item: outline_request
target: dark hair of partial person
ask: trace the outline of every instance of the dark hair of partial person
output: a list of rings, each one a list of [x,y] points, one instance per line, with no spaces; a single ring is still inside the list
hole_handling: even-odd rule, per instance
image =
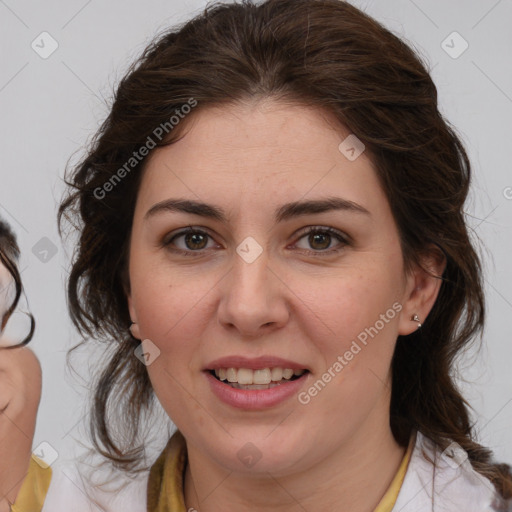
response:
[[[144,450],[137,437],[142,413],[150,411],[154,397],[145,366],[132,354],[139,341],[129,335],[130,318],[127,305],[127,253],[138,187],[147,157],[120,179],[114,175],[161,125],[192,97],[198,103],[189,119],[204,109],[269,98],[289,104],[313,107],[332,116],[365,144],[390,204],[400,236],[405,268],[412,269],[433,246],[440,248],[447,260],[438,299],[422,328],[406,337],[398,336],[392,363],[391,429],[398,444],[406,446],[412,431],[417,429],[444,449],[452,440],[466,450],[473,467],[492,481],[502,497],[512,497],[512,478],[509,465],[494,463],[490,451],[477,443],[468,404],[460,393],[452,374],[457,355],[473,341],[480,341],[485,315],[481,265],[465,224],[464,206],[470,183],[471,165],[459,136],[438,110],[437,90],[423,60],[406,43],[350,3],[334,0],[271,0],[258,4],[250,2],[211,4],[193,19],[158,36],[131,67],[116,89],[110,112],[80,163],[67,171],[68,192],[58,212],[62,234],[65,219],[78,230],[79,238],[68,283],[68,300],[72,319],[83,335],[110,341],[111,354],[97,380],[90,426],[94,445],[104,456],[127,471],[135,467]],[[187,117],[158,146],[175,142],[186,127]],[[116,181],[106,194],[97,195],[112,178]]]
[[[16,238],[10,227],[7,223],[0,219],[0,264],[4,266],[13,278],[15,285],[15,294],[12,302],[5,312],[2,312],[2,316],[0,319],[0,330],[4,330],[10,318],[18,306],[23,290],[22,282],[17,263],[20,253]],[[28,344],[31,340],[33,336],[35,328],[35,321],[32,315],[29,315],[30,319],[30,327],[29,332],[24,339],[14,345],[6,346],[2,348],[9,349],[18,348]]]

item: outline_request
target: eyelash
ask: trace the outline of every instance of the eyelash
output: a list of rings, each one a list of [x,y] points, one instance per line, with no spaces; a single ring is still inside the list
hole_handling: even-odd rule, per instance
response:
[[[315,226],[307,226],[298,236],[296,243],[303,238],[313,233],[327,234],[337,239],[340,243],[340,247],[322,250],[308,250],[302,249],[302,251],[315,256],[319,256],[327,254],[331,255],[331,254],[339,252],[347,245],[349,245],[348,237],[341,232],[331,227]],[[187,228],[182,230],[175,234],[170,239],[165,239],[162,245],[171,252],[186,256],[199,256],[209,249],[191,250],[175,249],[170,247],[177,238],[191,234],[197,234],[204,235],[212,239],[213,237],[207,232],[203,230],[190,226]]]

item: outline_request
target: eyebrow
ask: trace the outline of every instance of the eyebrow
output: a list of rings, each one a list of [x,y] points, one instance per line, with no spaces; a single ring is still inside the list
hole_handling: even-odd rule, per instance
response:
[[[305,215],[316,214],[332,211],[345,211],[363,214],[371,216],[369,211],[355,202],[337,197],[329,197],[324,199],[300,201],[287,203],[278,208],[274,213],[274,218],[276,223]],[[167,199],[156,204],[149,209],[145,215],[145,220],[157,214],[168,212],[178,212],[192,214],[219,221],[223,223],[227,223],[227,214],[220,208],[213,205],[193,200],[183,199]]]

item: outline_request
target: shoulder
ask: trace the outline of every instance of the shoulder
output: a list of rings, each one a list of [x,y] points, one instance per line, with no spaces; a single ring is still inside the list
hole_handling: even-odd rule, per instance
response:
[[[498,509],[492,507],[498,495],[491,482],[473,469],[466,453],[457,443],[453,443],[443,452],[438,446],[425,436],[417,432],[415,445],[404,480],[393,511],[406,510],[410,512],[450,512],[454,510],[463,510],[467,512],[491,512]]]
[[[69,512],[71,503],[74,512],[87,512],[101,510],[107,512],[146,512],[147,472],[142,473],[133,478],[120,472],[112,473],[85,466],[75,461],[68,461],[52,466],[53,472],[50,485],[41,512]]]

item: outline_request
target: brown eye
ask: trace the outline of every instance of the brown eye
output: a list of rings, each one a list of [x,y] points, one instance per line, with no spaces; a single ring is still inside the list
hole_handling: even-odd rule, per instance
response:
[[[190,255],[194,253],[201,253],[201,251],[212,248],[212,244],[208,245],[209,242],[213,242],[212,237],[207,232],[189,227],[189,228],[166,238],[163,242],[163,246],[167,249],[173,252]]]
[[[331,240],[331,236],[329,234],[319,233],[313,233],[308,236],[308,240],[310,245],[313,249],[324,250],[328,248],[330,244]]]
[[[311,253],[330,253],[339,251],[348,244],[347,238],[340,232],[331,228],[325,227],[309,227],[300,237],[296,245],[300,249],[308,251]],[[306,242],[306,247],[300,245],[304,239]],[[334,244],[337,240],[338,244]]]
[[[197,250],[204,249],[206,245],[207,241],[208,235],[201,233],[198,232],[194,233],[189,233],[185,235],[184,241],[187,248],[193,250]]]

